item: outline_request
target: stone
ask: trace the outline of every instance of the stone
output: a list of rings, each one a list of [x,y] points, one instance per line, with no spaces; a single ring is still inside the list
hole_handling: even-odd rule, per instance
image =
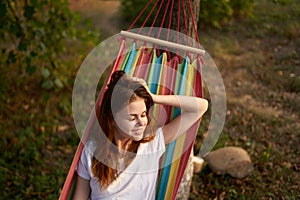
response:
[[[253,170],[254,168],[252,162],[248,153],[243,149],[239,147],[235,147],[231,146],[230,147],[226,147],[222,148],[212,151],[208,154],[204,158],[208,165],[214,173],[219,174],[228,174],[232,176],[233,177],[238,178],[240,179],[245,177],[250,174]]]

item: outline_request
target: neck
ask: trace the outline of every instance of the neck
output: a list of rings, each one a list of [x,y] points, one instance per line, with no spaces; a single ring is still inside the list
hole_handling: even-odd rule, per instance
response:
[[[124,151],[128,150],[130,143],[131,145],[131,140],[128,138],[121,137],[120,134],[117,134],[119,133],[115,130],[114,141],[120,152],[120,150],[126,150]]]

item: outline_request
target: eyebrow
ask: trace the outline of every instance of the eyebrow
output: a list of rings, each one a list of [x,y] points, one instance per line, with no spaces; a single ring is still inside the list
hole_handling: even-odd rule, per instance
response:
[[[140,114],[129,114],[129,116],[135,116]],[[144,114],[148,111],[146,110],[141,113],[142,114]]]

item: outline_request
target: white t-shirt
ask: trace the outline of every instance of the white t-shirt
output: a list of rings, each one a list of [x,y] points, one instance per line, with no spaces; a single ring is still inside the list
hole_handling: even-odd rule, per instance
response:
[[[77,166],[76,170],[79,176],[85,179],[90,180],[90,184],[91,192],[90,197],[92,200],[97,199],[108,199],[106,200],[118,199],[122,200],[139,199],[148,200],[155,199],[156,191],[156,186],[158,174],[159,166],[159,160],[161,156],[165,150],[165,146],[163,134],[161,128],[159,128],[155,137],[153,140],[147,143],[141,143],[137,151],[137,155],[127,168],[120,174],[118,178],[111,183],[106,189],[100,192],[100,188],[99,183],[97,178],[93,176],[91,169],[92,163],[92,159],[91,148],[93,148],[91,143],[87,143],[84,148]]]

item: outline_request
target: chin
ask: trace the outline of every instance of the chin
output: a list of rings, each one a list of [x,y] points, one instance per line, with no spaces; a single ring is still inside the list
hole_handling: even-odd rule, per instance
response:
[[[132,140],[135,141],[141,141],[143,138],[143,136],[139,137],[133,137]]]
[[[132,136],[131,134],[131,139],[134,141],[139,141],[143,139],[144,138],[144,134],[138,135],[133,134]]]
[[[132,131],[130,135],[131,135],[131,139],[135,141],[139,141],[143,139],[144,137],[144,130],[140,130],[138,133],[134,131]]]

